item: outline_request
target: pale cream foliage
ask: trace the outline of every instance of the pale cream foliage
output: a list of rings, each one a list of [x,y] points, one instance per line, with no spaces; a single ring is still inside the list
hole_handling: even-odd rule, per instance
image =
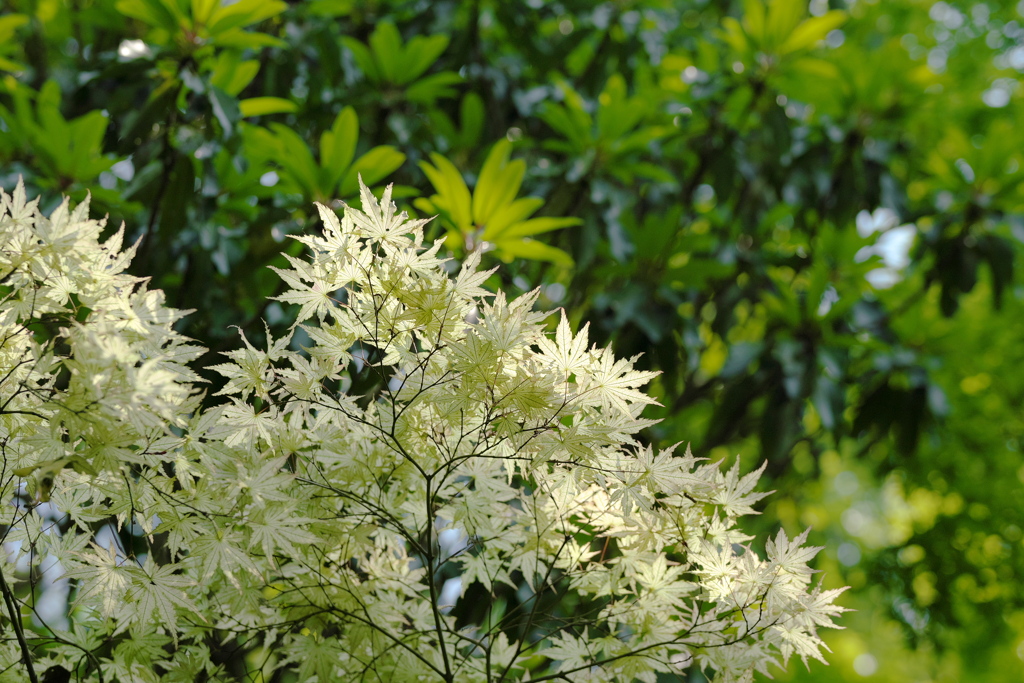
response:
[[[277,271],[288,287],[278,300],[299,307],[291,333],[260,348],[246,339],[215,370],[226,378],[223,403],[202,411],[188,363],[201,353],[172,328],[182,313],[164,307],[162,295],[122,272],[134,250],[121,251],[121,232],[100,245],[101,222],[88,220],[87,203],[43,217],[18,186],[0,213],[0,426],[4,501],[17,495],[4,538],[58,557],[76,584],[69,631],[57,631],[35,668],[58,663],[90,677],[173,681],[229,677],[210,650],[234,647],[254,654],[247,667],[292,669],[304,681],[414,680],[463,681],[648,681],[692,663],[724,681],[743,681],[792,655],[820,658],[819,626],[832,626],[837,592],[813,587],[807,564],[818,550],[780,533],[762,558],[751,550],[736,520],[754,512],[758,471],[745,476],[671,447],[656,451],[635,441],[651,399],[642,389],[655,375],[573,333],[563,313],[551,336],[534,291],[512,300],[482,288],[489,275],[474,253],[451,275],[438,243],[424,245],[423,223],[397,212],[388,189],[380,202],[363,186],[360,210],[319,208],[324,232],[299,237],[312,256]],[[135,523],[146,547],[94,543],[94,528],[108,521],[122,530]],[[29,510],[46,499],[68,515],[62,527],[45,528]],[[0,649],[0,667],[18,662],[18,644],[8,638]],[[4,558],[3,575],[14,576],[16,552]],[[463,597],[441,592],[458,575]],[[354,381],[368,393],[355,397],[342,390]]]

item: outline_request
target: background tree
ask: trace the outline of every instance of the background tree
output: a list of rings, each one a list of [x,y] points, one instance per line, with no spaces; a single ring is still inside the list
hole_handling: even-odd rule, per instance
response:
[[[429,229],[461,260],[468,245],[496,244],[484,259],[513,259],[487,284],[514,294],[541,285],[540,306],[564,305],[573,323],[591,322],[591,337],[663,373],[652,386],[663,422],[640,435],[650,442],[688,441],[718,459],[740,453],[749,467],[765,457],[777,497],[761,520],[767,525],[814,526],[828,548],[822,564],[834,586],[850,583],[851,629],[831,635],[838,679],[944,680],[970,661],[972,677],[997,680],[1020,667],[1021,619],[1020,458],[1016,443],[1013,363],[1021,222],[1019,101],[1022,19],[1020,3],[959,1],[539,2],[242,2],[226,7],[206,2],[12,0],[0,24],[2,81],[0,150],[6,188],[20,175],[53,206],[63,191],[126,220],[132,236],[147,234],[132,269],[167,291],[172,305],[200,310],[178,326],[212,350],[199,364],[210,367],[237,344],[227,325],[238,324],[253,341],[262,339],[264,318],[278,339],[294,315],[284,302],[265,303],[282,285],[265,264],[285,268],[286,235],[314,229],[311,200],[353,199],[355,174],[373,164],[409,209],[439,216]],[[498,243],[486,207],[516,207],[506,225],[541,220]],[[509,194],[487,190],[498,166]]]

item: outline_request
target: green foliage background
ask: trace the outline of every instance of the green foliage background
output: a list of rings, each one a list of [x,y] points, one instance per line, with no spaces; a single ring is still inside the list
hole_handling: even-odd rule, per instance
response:
[[[662,373],[652,390],[663,405],[647,438],[663,445],[683,439],[714,459],[740,453],[748,466],[766,458],[775,494],[760,521],[765,528],[813,526],[829,586],[850,585],[844,631],[829,634],[832,667],[792,668],[781,680],[1014,681],[1024,673],[1024,413],[1024,292],[1018,266],[1024,232],[1024,135],[1020,83],[1024,65],[1024,3],[962,0],[780,0],[454,1],[100,0],[5,0],[0,21],[0,185],[8,189],[23,175],[30,195],[85,197],[144,242],[132,269],[168,292],[170,305],[195,309],[182,330],[211,348],[207,366],[236,343],[235,324],[252,339],[288,325],[290,310],[265,299],[280,292],[278,252],[300,253],[288,235],[315,229],[312,201],[355,202],[358,176],[374,186],[392,182],[409,212],[438,216],[431,228],[457,259],[482,246],[490,260],[507,262],[489,284],[513,293],[541,286],[541,306],[564,306],[575,323],[592,322],[592,337]],[[899,234],[912,241],[904,261],[894,257]]]

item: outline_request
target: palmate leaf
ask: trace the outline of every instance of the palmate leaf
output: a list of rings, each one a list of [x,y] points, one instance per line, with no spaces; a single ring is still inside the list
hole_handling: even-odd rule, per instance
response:
[[[199,572],[199,581],[206,582],[219,573],[225,577],[237,588],[241,587],[238,571],[246,571],[258,576],[259,567],[245,550],[242,542],[243,536],[239,531],[218,529],[215,533],[196,537],[190,544],[190,550],[193,554],[188,558],[188,564],[197,568]]]
[[[740,478],[739,459],[720,480],[714,499],[717,505],[721,505],[724,511],[731,516],[758,514],[752,507],[753,504],[770,494],[772,492],[754,492],[753,490],[767,465],[767,461],[763,463],[759,469]]]
[[[233,398],[233,404],[225,408],[221,419],[224,425],[229,428],[231,433],[224,440],[225,445],[232,446],[253,444],[258,437],[267,442],[271,441],[271,436],[276,427],[276,410],[258,412],[251,406]]]
[[[593,363],[590,376],[580,382],[580,393],[586,403],[603,407],[607,409],[615,408],[623,414],[633,416],[629,405],[634,404],[659,405],[657,401],[638,389],[659,375],[657,371],[636,371],[631,368],[634,360],[617,359],[609,349],[603,349],[597,352],[597,357]]]
[[[106,617],[113,616],[125,610],[124,597],[132,582],[131,567],[125,566],[126,559],[115,544],[111,544],[107,549],[95,545],[90,552],[82,554],[81,558],[86,564],[66,572],[65,576],[72,579],[83,579],[84,586],[77,599],[78,603],[99,598],[101,614]]]
[[[790,541],[784,529],[780,529],[776,539],[767,539],[766,544],[766,558],[780,569],[788,573],[809,576],[812,571],[806,564],[824,547],[803,546],[810,530],[806,530]]]
[[[806,667],[809,657],[827,664],[820,651],[820,647],[815,638],[799,627],[791,627],[776,625],[771,629],[781,637],[780,652],[784,662],[794,654],[799,655]]]
[[[148,557],[144,567],[128,566],[127,572],[131,579],[131,585],[125,593],[125,600],[133,606],[132,620],[143,628],[148,628],[151,623],[162,624],[175,638],[180,628],[177,613],[179,609],[189,610],[201,620],[203,616],[183,590],[193,585],[195,581],[181,574],[181,568],[174,565],[157,565]]]
[[[685,454],[681,457],[674,453],[679,444],[663,449],[656,454],[648,445],[637,454],[638,462],[649,481],[650,490],[673,494],[685,491],[690,498],[709,496],[715,487],[708,483],[699,471],[695,471],[698,465],[698,459],[693,456],[688,445]]]
[[[249,526],[250,537],[248,547],[250,551],[258,547],[272,567],[276,565],[274,557],[277,551],[288,558],[300,554],[295,547],[296,544],[309,544],[318,542],[319,538],[302,528],[316,520],[298,516],[293,506],[280,506],[266,511],[260,520],[252,522]]]
[[[296,320],[300,322],[315,317],[322,322],[334,306],[332,294],[332,290],[328,290],[324,283],[315,281],[310,284],[302,283],[300,272],[285,270],[271,266],[270,268],[292,285],[292,289],[274,299],[284,302],[301,305]]]
[[[584,663],[590,660],[592,656],[592,649],[586,629],[580,637],[575,637],[568,635],[559,635],[551,639],[551,645],[545,648],[542,652],[547,657],[561,662],[561,669],[571,669],[586,665]]]
[[[301,680],[312,680],[314,675],[319,682],[333,679],[335,675],[335,664],[341,660],[349,659],[349,655],[340,651],[336,642],[331,639],[324,639],[313,633],[306,633],[294,636],[290,648],[290,655],[298,666],[298,675]]]
[[[555,339],[544,338],[539,341],[539,347],[551,364],[568,378],[589,365],[588,340],[589,323],[582,328],[574,338],[567,318],[563,309],[560,321],[556,329]]]

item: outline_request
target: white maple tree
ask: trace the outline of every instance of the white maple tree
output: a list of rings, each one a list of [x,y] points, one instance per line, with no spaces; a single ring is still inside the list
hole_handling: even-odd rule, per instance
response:
[[[780,532],[760,558],[736,523],[759,500],[757,471],[745,476],[675,448],[653,449],[636,441],[650,397],[641,389],[654,375],[573,333],[564,315],[550,336],[533,292],[512,300],[486,291],[477,253],[450,274],[439,243],[424,244],[423,225],[362,189],[362,210],[320,208],[324,232],[300,237],[312,256],[278,271],[288,289],[279,299],[300,309],[290,334],[259,348],[245,339],[215,370],[227,381],[211,402],[191,364],[203,351],[173,330],[183,312],[165,307],[162,294],[124,272],[135,248],[122,249],[122,231],[100,244],[103,222],[89,219],[87,201],[72,210],[67,201],[46,218],[20,187],[0,199],[0,497],[7,502],[0,570],[4,627],[17,636],[0,639],[0,678],[39,680],[40,671],[63,671],[82,681],[298,680],[303,681],[655,681],[658,674],[699,667],[721,681],[746,681],[793,656],[821,659],[818,627],[833,627],[838,592],[814,585],[808,563],[818,550]],[[37,583],[65,581],[68,613],[40,609]],[[373,389],[358,397],[347,392],[354,379]]]

